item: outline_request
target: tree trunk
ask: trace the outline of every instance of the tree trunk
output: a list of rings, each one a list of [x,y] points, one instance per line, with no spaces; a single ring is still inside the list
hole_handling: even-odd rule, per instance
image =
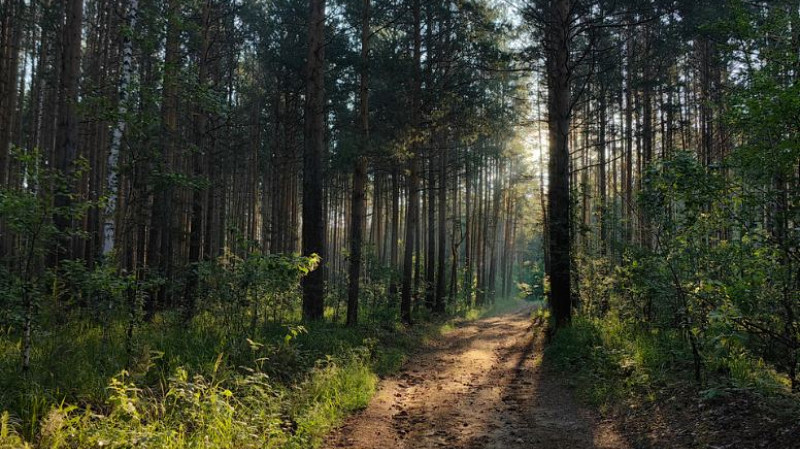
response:
[[[633,100],[632,73],[634,64],[633,39],[630,35],[627,45],[626,58],[627,63],[625,89],[625,140],[624,153],[625,165],[623,171],[624,206],[623,208],[625,220],[625,238],[630,243],[634,241],[633,230],[633,224],[634,220],[633,213]]]
[[[165,50],[162,104],[161,103],[162,150],[157,161],[160,173],[169,173],[173,168],[172,159],[178,132],[178,99],[180,54],[179,50],[180,40],[178,0],[169,0],[167,6],[167,32]],[[151,211],[147,261],[148,267],[152,270],[158,270],[159,275],[169,278],[171,274],[173,243],[172,233],[173,225],[173,213],[172,208],[174,192],[173,183],[159,178],[154,179],[153,200]],[[158,292],[159,299],[163,300],[166,289],[163,285]]]
[[[598,157],[598,177],[599,199],[598,211],[600,226],[600,252],[604,257],[607,253],[607,221],[606,217],[607,213],[606,150],[606,126],[607,112],[606,95],[605,90],[601,90],[600,94],[599,109],[599,129],[597,145]]]
[[[305,131],[303,186],[302,255],[309,256],[316,253],[321,259],[321,265],[303,278],[303,318],[309,320],[319,320],[323,318],[324,308],[324,273],[323,266],[325,262],[325,221],[323,215],[323,160],[325,151],[324,88],[325,54],[325,0],[310,0],[309,41],[306,82]]]
[[[435,266],[436,258],[436,242],[435,221],[436,215],[435,200],[436,182],[434,168],[434,158],[432,154],[428,163],[427,215],[427,235],[425,265],[425,305],[432,311],[435,304],[435,276],[436,270]]]
[[[397,291],[397,282],[399,262],[399,243],[400,201],[400,187],[399,178],[400,176],[398,168],[395,166],[392,171],[392,186],[391,184],[392,195],[391,228],[389,245],[390,249],[390,258],[391,276],[389,290],[389,295],[392,301],[396,301]]]
[[[118,197],[118,164],[122,138],[125,131],[129,91],[133,70],[133,48],[131,36],[136,25],[138,10],[138,0],[130,0],[128,7],[126,23],[127,30],[123,33],[122,56],[122,61],[119,90],[119,101],[117,111],[117,123],[112,132],[111,144],[107,164],[107,183],[106,187],[107,199],[103,229],[103,238],[102,253],[104,257],[108,257],[115,245],[115,226]]]
[[[467,156],[465,163],[465,224],[464,245],[465,249],[464,266],[464,278],[463,282],[466,302],[471,303],[472,297],[473,281],[472,258],[473,258],[472,245],[473,238],[472,233],[472,216],[473,212],[472,197],[472,192],[473,188],[472,183],[471,162]]]
[[[551,293],[550,300],[557,327],[564,327],[571,322],[571,303],[570,277],[571,265],[570,238],[570,199],[569,148],[568,143],[571,113],[570,75],[569,58],[570,54],[569,39],[572,5],[572,0],[552,0],[552,14],[546,28],[546,45],[548,97],[549,150],[550,154],[549,167],[548,215],[549,221],[551,277]]]
[[[401,320],[407,324],[411,324],[412,273],[416,240],[416,228],[419,223],[419,173],[417,147],[417,143],[412,143],[410,162],[410,172],[408,180],[408,202],[406,218],[406,235],[401,292],[401,302],[400,306]],[[421,82],[420,63],[421,59],[420,0],[413,0],[413,51],[414,77],[412,90],[411,121],[415,131],[419,124],[419,105],[421,89]]]
[[[439,162],[439,180],[438,203],[438,249],[436,281],[436,287],[434,311],[442,314],[445,310],[445,278],[446,242],[447,238],[446,229],[447,189],[447,161],[448,151],[446,143],[441,151]]]
[[[362,258],[362,240],[365,205],[365,188],[367,173],[367,157],[370,148],[369,139],[369,105],[368,101],[369,71],[370,0],[362,0],[362,22],[360,92],[359,96],[360,104],[361,134],[361,154],[357,155],[354,165],[351,216],[351,239],[347,315],[347,326],[355,326],[358,321],[359,293],[359,280]]]
[[[65,178],[66,186],[58,188],[55,194],[54,205],[57,211],[53,221],[61,237],[56,249],[54,262],[70,256],[70,239],[66,234],[72,225],[69,210],[71,203],[72,185],[74,169],[73,164],[77,156],[78,148],[78,107],[81,52],[81,37],[83,13],[83,0],[70,0],[65,3],[66,21],[64,27],[62,41],[61,72],[59,88],[55,167]]]
[[[22,34],[22,24],[24,20],[22,16],[24,5],[23,1],[9,0],[2,5],[3,16],[0,20],[0,186],[10,185],[10,167],[11,163],[10,154],[14,125],[19,119],[14,115],[17,104],[17,77],[20,49],[20,41]]]

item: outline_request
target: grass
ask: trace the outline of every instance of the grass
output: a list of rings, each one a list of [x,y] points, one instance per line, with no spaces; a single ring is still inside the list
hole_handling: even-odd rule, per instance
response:
[[[696,383],[692,375],[693,363],[691,349],[686,341],[677,331],[642,327],[618,319],[612,315],[599,319],[579,315],[573,319],[572,325],[556,333],[546,351],[545,359],[552,367],[567,375],[582,399],[603,411],[624,404],[636,406],[641,401],[654,402],[666,396],[673,395],[676,389],[697,391],[702,397],[711,397],[729,391],[745,390],[760,396],[790,395],[787,380],[762,362],[742,356],[730,357],[712,366],[710,357],[706,362],[702,386]]]
[[[347,413],[365,406],[375,389],[378,374],[387,374],[400,367],[406,355],[430,329],[413,330],[370,328],[347,329],[337,325],[317,324],[303,328],[272,325],[259,330],[258,334],[231,334],[216,326],[209,317],[199,317],[188,326],[169,325],[161,318],[138,329],[132,351],[112,342],[123,341],[124,325],[116,322],[101,330],[82,321],[65,327],[59,333],[63,338],[43,337],[37,343],[32,369],[26,376],[19,373],[14,363],[18,358],[18,346],[6,342],[0,382],[0,405],[13,413],[2,421],[2,444],[17,446],[16,440],[22,436],[37,447],[156,447],[170,448],[213,447],[312,447]]]
[[[262,323],[255,327],[205,313],[184,324],[177,315],[161,314],[135,328],[132,338],[126,343],[127,323],[121,319],[100,324],[79,314],[59,317],[59,323],[49,323],[37,332],[30,371],[23,374],[18,369],[20,342],[10,331],[0,335],[0,411],[0,449],[8,447],[65,448],[111,447],[164,448],[308,448],[318,446],[325,434],[350,413],[367,405],[375,390],[379,378],[396,372],[414,350],[462,321],[499,314],[520,306],[520,301],[499,301],[481,308],[463,308],[447,318],[421,316],[416,326],[404,327],[392,319],[367,321],[355,330],[331,323],[289,324]]]
[[[630,398],[636,397],[655,400],[659,389],[681,378],[691,364],[691,353],[681,339],[669,332],[656,330],[645,331],[611,317],[597,319],[577,316],[570,327],[558,331],[546,351],[544,359],[559,371],[568,374],[580,397],[590,404],[603,410]]]

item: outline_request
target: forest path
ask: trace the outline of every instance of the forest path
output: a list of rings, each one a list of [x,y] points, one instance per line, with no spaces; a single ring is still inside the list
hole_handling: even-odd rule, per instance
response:
[[[526,304],[509,313],[462,324],[425,348],[407,363],[398,375],[383,380],[376,395],[366,409],[347,420],[343,426],[330,435],[324,448],[399,449],[453,448],[466,449],[600,448],[615,449],[630,447],[609,422],[599,421],[596,416],[576,404],[568,388],[554,375],[541,367],[544,333],[541,327],[534,326],[530,318],[534,305]]]

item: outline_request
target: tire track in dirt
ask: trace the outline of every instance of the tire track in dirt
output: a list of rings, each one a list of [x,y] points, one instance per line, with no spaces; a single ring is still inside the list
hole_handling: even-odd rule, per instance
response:
[[[609,422],[601,422],[593,415],[575,404],[568,389],[540,367],[544,336],[542,329],[533,325],[530,316],[533,306],[525,305],[511,313],[463,324],[431,344],[409,361],[398,375],[382,381],[376,395],[366,409],[347,420],[344,425],[330,435],[324,447],[363,449],[401,448],[416,449],[451,448],[461,449],[584,448],[623,449],[629,446]]]

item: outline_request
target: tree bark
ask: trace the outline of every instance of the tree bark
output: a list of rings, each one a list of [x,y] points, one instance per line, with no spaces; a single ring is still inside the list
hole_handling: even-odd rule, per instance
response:
[[[172,159],[178,131],[179,72],[180,56],[179,50],[180,40],[178,0],[169,0],[167,6],[167,32],[165,50],[162,104],[161,103],[162,150],[157,161],[159,171],[163,174],[172,170]],[[154,180],[153,201],[151,211],[147,263],[151,270],[158,269],[159,275],[169,278],[172,264],[173,241],[172,237],[173,219],[172,205],[174,188],[171,182],[163,185],[163,179]],[[157,295],[163,299],[165,288],[162,287]]]
[[[119,89],[119,101],[117,109],[117,123],[112,132],[111,144],[107,164],[107,183],[106,187],[107,201],[104,214],[102,255],[108,258],[115,245],[115,227],[118,197],[118,164],[123,135],[125,131],[129,92],[133,69],[133,46],[131,36],[136,26],[138,11],[138,0],[130,0],[128,7],[126,22],[127,29],[123,30],[122,61]]]
[[[399,228],[400,220],[400,187],[399,178],[400,176],[398,168],[395,166],[392,171],[391,194],[392,199],[391,212],[391,226],[389,248],[390,246],[390,259],[391,275],[389,290],[389,295],[392,301],[396,301],[397,291],[397,282],[399,263],[399,236],[400,232]]]
[[[400,306],[401,320],[406,324],[411,324],[412,274],[414,257],[414,252],[416,245],[416,231],[419,220],[419,173],[417,147],[417,143],[412,143],[411,154],[409,162],[408,193],[408,202],[406,220],[406,235],[401,292],[401,302]],[[420,63],[421,59],[420,0],[413,0],[413,63],[414,77],[412,89],[411,121],[413,128],[413,132],[417,132],[419,123],[419,105],[421,89],[421,82]]]
[[[13,131],[19,118],[14,116],[17,105],[17,75],[19,63],[20,43],[22,34],[23,10],[25,5],[23,1],[9,0],[2,5],[3,16],[0,20],[0,186],[10,185],[11,176],[10,169],[11,164],[10,155]]]
[[[571,259],[570,242],[570,209],[569,137],[571,114],[571,98],[570,89],[571,71],[569,59],[570,53],[570,44],[569,40],[572,5],[572,0],[551,0],[552,11],[546,27],[546,47],[548,91],[548,121],[550,158],[549,165],[548,219],[549,218],[551,290],[550,301],[557,327],[564,327],[570,323],[572,306],[570,284]]]
[[[436,209],[435,205],[436,194],[436,178],[434,168],[434,158],[432,154],[428,163],[427,215],[427,235],[425,265],[425,304],[432,311],[435,305],[435,278],[436,270],[435,266],[436,262],[436,234],[435,229]]]
[[[324,308],[324,292],[325,236],[326,223],[323,214],[323,160],[325,151],[324,88],[325,54],[325,0],[310,0],[309,41],[306,81],[305,132],[303,186],[303,206],[302,235],[303,255],[308,256],[315,254],[321,258],[320,266],[304,277],[302,282],[303,292],[303,318],[309,320],[319,320],[323,318]]]
[[[362,259],[362,241],[366,195],[365,188],[367,173],[367,157],[370,148],[369,139],[369,104],[368,100],[369,74],[370,0],[362,0],[361,66],[359,103],[361,127],[361,151],[354,161],[351,216],[351,251],[350,258],[347,315],[347,326],[357,326],[358,319],[359,297],[359,281]]]
[[[599,129],[597,145],[598,159],[598,178],[599,200],[598,211],[600,226],[600,254],[604,256],[607,254],[607,196],[606,143],[607,110],[606,95],[605,90],[601,88],[599,106]]]
[[[69,210],[71,206],[71,195],[74,189],[72,185],[74,170],[74,163],[77,157],[79,140],[78,127],[78,101],[81,53],[81,36],[83,16],[83,0],[69,0],[65,5],[66,20],[63,31],[62,40],[61,72],[59,88],[55,167],[65,178],[66,186],[57,187],[54,200],[55,211],[54,224],[61,235],[55,254],[55,262],[70,256],[70,238],[66,235],[72,225]]]
[[[445,310],[445,271],[447,234],[446,223],[447,199],[447,175],[448,151],[446,143],[441,151],[439,162],[439,179],[438,202],[438,253],[437,262],[436,285],[434,311],[442,314]]]

